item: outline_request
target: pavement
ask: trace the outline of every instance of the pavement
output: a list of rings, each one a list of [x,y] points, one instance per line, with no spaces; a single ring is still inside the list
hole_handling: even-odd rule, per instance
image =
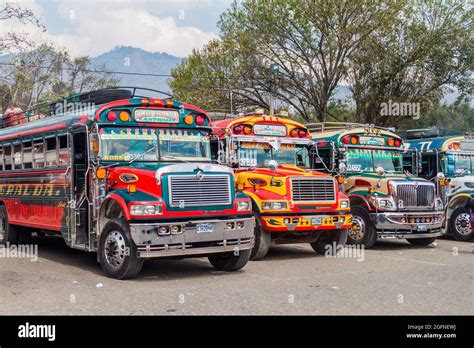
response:
[[[382,242],[358,255],[345,250],[345,257],[327,257],[318,255],[306,244],[273,247],[264,260],[250,262],[241,271],[229,273],[214,270],[206,258],[147,261],[140,275],[136,279],[121,281],[108,278],[104,276],[94,254],[68,248],[59,237],[39,237],[34,240],[38,246],[38,260],[0,255],[0,315],[97,315],[101,314],[168,315],[369,315],[429,315],[474,314],[474,271],[473,244],[446,239],[439,239],[429,247],[415,247],[402,240]]]

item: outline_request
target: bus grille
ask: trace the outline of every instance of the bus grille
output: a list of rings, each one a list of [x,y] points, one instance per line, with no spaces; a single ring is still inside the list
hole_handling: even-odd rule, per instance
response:
[[[183,208],[188,207],[207,206],[228,205],[232,203],[230,176],[228,175],[205,175],[200,179],[195,175],[184,175],[180,176],[174,175],[169,177],[170,206]]]
[[[413,184],[402,184],[396,186],[396,196],[397,200],[402,200],[405,208],[416,207],[430,207],[434,204],[435,196],[435,189],[434,185],[426,184],[417,185]]]
[[[332,178],[291,178],[292,190],[292,197],[293,201],[330,201],[334,202],[336,193],[335,190],[335,180]]]

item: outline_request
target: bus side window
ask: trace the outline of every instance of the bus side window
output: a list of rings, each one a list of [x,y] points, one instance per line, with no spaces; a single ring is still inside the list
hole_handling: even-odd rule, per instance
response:
[[[34,140],[33,149],[33,164],[34,168],[44,168],[44,146],[42,138],[41,140]]]
[[[436,163],[436,156],[433,154],[422,155],[422,169],[420,175],[422,177],[428,179],[430,179],[436,176],[437,172]]]
[[[22,145],[20,142],[19,144],[15,144],[13,147],[13,163],[14,169],[22,169]]]
[[[51,137],[53,138],[47,138],[46,141],[45,163],[46,168],[47,167],[55,167],[58,165],[57,160],[58,155],[56,143],[57,142],[57,138],[55,137]]]
[[[12,170],[12,162],[11,151],[12,149],[10,144],[8,144],[4,146],[4,156],[5,170]]]
[[[3,151],[3,147],[4,146],[0,145],[0,170],[4,170],[4,160]]]
[[[59,166],[68,166],[71,162],[69,147],[68,141],[68,137],[67,135],[63,135],[59,137]]]
[[[33,164],[32,153],[32,141],[27,141],[23,143],[23,168],[26,169],[31,169]]]
[[[316,154],[316,150],[313,150],[313,162],[314,170],[324,171],[328,170],[326,168],[330,169],[331,157],[331,150],[329,149],[318,149],[318,151]],[[318,156],[317,154],[319,154],[319,158]]]

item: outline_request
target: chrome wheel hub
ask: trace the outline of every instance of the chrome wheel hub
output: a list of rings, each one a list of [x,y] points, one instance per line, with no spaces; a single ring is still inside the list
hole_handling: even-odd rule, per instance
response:
[[[466,213],[461,213],[456,217],[455,222],[455,227],[457,232],[462,235],[468,235],[472,232],[471,228],[470,215]]]
[[[125,241],[123,236],[120,232],[116,231],[112,231],[107,237],[105,243],[105,254],[106,260],[108,264],[115,268],[119,268],[123,263],[127,254],[127,249]]]
[[[352,218],[352,225],[348,232],[349,237],[354,240],[360,240],[363,238],[365,231],[366,227],[364,221],[360,216],[354,215]]]

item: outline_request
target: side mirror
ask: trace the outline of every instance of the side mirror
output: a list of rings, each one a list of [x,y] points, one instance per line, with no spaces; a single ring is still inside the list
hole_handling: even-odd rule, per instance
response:
[[[376,174],[380,176],[383,176],[385,173],[385,171],[383,167],[377,167],[376,170]]]
[[[277,170],[278,166],[278,162],[275,160],[271,160],[268,162],[268,166],[271,170],[275,170],[273,171]]]

